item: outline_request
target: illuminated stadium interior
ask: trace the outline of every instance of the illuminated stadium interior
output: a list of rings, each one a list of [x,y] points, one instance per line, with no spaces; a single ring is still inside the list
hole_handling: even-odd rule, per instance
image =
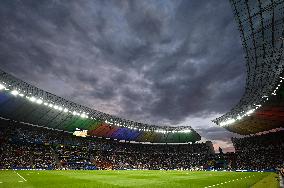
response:
[[[233,148],[232,152],[223,152],[222,148],[202,135],[202,128],[187,126],[165,126],[142,123],[117,117],[68,100],[39,88],[28,83],[16,75],[0,69],[0,188],[12,188],[17,187],[28,188],[95,187],[102,188],[143,187],[167,188],[174,187],[181,188],[185,187],[204,188],[220,187],[239,188],[275,188],[284,187],[284,70],[284,0],[230,0],[237,25],[240,32],[243,49],[245,56],[247,72],[245,92],[239,102],[230,111],[213,121],[217,126],[208,128],[214,130],[206,136],[219,136],[221,141],[227,144],[226,136],[230,135],[229,141]]]

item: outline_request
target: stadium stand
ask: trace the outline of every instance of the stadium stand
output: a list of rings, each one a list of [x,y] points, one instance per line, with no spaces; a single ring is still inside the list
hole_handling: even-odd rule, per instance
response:
[[[166,144],[145,144],[139,143],[121,142],[111,139],[88,137],[84,138],[75,136],[69,133],[61,131],[51,130],[41,127],[36,127],[19,123],[13,121],[1,120],[1,133],[0,138],[1,142],[0,151],[0,169],[194,169],[192,168],[201,169],[206,162],[209,156],[212,155],[212,144],[205,143],[185,144],[174,145]]]
[[[223,154],[225,153],[214,154],[212,151],[212,142],[189,144],[149,144],[123,142],[112,139],[99,138],[93,137],[78,137],[66,132],[46,129],[46,128],[33,126],[6,120],[1,120],[0,147],[0,169],[82,169],[86,170],[103,169],[121,170],[128,169],[145,169],[158,170],[163,169],[167,170],[174,169],[207,170],[217,169],[218,170],[246,170],[269,171],[274,171],[283,167],[284,151],[284,130],[265,134],[242,138],[232,138],[236,152]]]
[[[279,169],[283,167],[284,161],[284,128],[275,132],[269,132],[264,134],[247,137],[241,138],[232,138],[233,143],[236,151],[235,156],[236,154],[236,166],[240,169],[264,170],[272,170]]]

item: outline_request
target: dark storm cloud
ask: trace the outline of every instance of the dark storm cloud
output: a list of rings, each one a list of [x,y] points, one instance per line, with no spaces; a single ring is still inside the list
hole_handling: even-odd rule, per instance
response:
[[[239,36],[229,2],[225,1],[139,1],[116,1],[38,1],[34,0],[16,1],[0,1],[0,68],[48,91],[105,112],[140,121],[161,124],[165,123],[177,125],[190,122],[189,117],[216,117],[211,114],[221,114],[226,112],[238,102],[244,90],[245,74],[244,58]],[[200,131],[206,138],[219,139],[220,132],[206,134],[206,130],[212,131],[205,126]],[[192,126],[201,127],[197,124]]]

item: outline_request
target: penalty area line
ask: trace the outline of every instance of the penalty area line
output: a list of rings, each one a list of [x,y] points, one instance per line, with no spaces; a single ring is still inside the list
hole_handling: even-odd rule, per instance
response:
[[[17,175],[25,181],[27,181],[25,178],[15,171],[14,171]],[[20,181],[19,180],[19,182],[20,182]]]

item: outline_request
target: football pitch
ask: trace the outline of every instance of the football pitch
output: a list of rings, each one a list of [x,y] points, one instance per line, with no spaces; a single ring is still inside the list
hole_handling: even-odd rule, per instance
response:
[[[258,188],[262,187],[269,188],[279,187],[277,180],[277,174],[273,173],[251,172],[205,172],[201,171],[197,172],[185,171],[153,171],[147,170],[143,171],[139,170],[126,171],[77,171],[73,170],[67,171],[24,171],[2,170],[0,173],[0,188],[118,188],[123,187],[152,188],[179,188],[183,187],[188,188],[208,188],[212,187],[245,188],[253,187]]]

